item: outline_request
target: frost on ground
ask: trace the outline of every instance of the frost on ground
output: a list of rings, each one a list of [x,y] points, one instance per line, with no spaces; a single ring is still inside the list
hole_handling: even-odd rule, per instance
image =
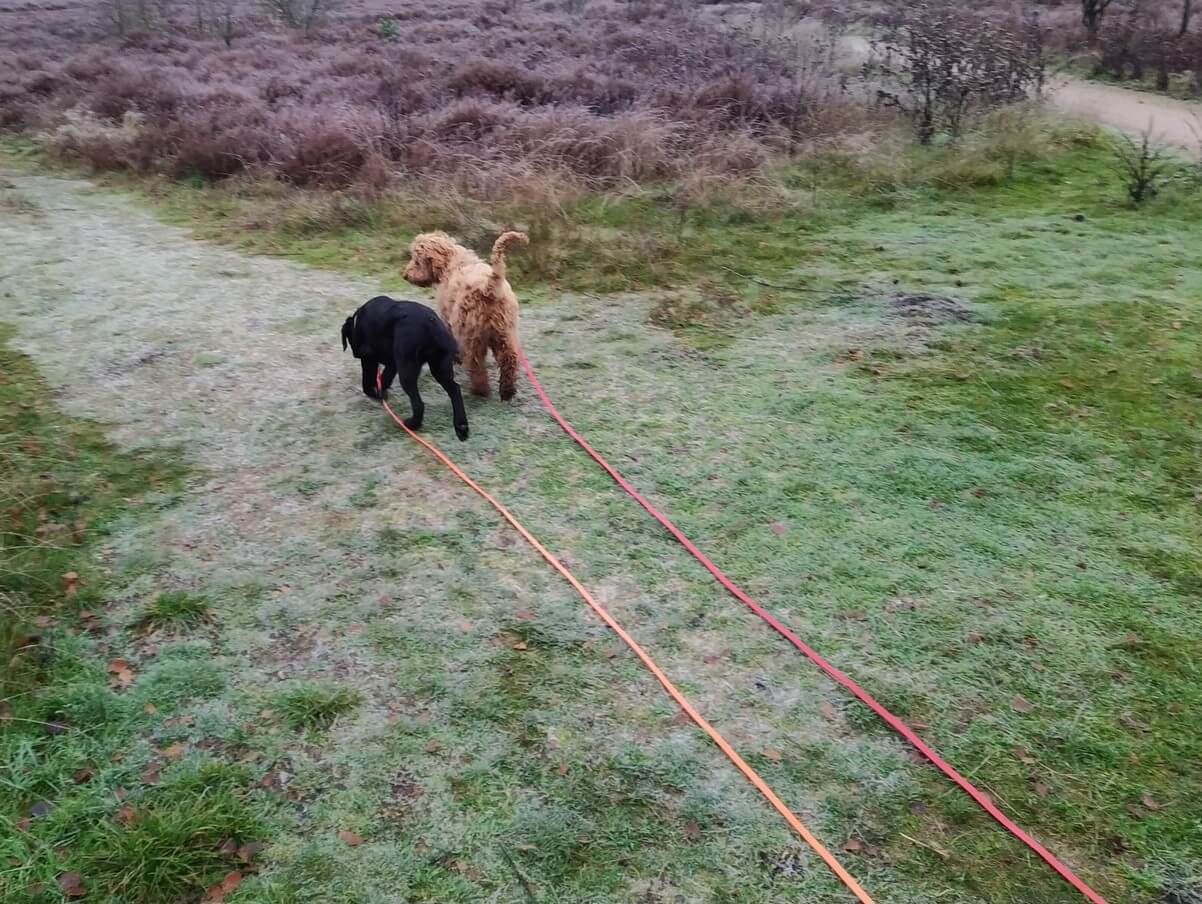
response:
[[[117,526],[103,555],[125,587],[108,611],[115,625],[131,625],[152,592],[188,588],[212,597],[218,627],[195,640],[231,677],[224,697],[204,704],[198,725],[217,737],[256,727],[262,752],[293,788],[267,876],[320,899],[397,900],[398,888],[418,900],[524,900],[508,856],[518,856],[532,881],[571,900],[701,901],[727,887],[749,901],[829,899],[833,882],[698,732],[677,717],[655,683],[493,514],[404,436],[359,392],[357,364],[338,345],[341,318],[379,290],[412,296],[404,285],[382,286],[209,246],[82,182],[12,174],[11,187],[37,215],[0,217],[0,312],[72,414],[101,420],[119,445],[176,447],[195,471],[181,498],[164,498],[156,518]],[[730,602],[560,435],[523,384],[516,404],[471,400],[471,442],[453,442],[445,397],[427,379],[427,432],[555,548],[741,750],[761,766],[785,799],[835,847],[858,828],[863,806],[909,786],[912,767],[891,737],[854,730],[831,702],[842,700],[748,613]],[[522,336],[560,403],[587,416],[618,464],[646,491],[671,494],[677,481],[709,481],[711,506],[738,492],[738,444],[786,434],[801,451],[811,440],[804,413],[816,394],[834,393],[834,353],[886,341],[912,347],[912,326],[885,312],[809,311],[763,317],[757,342],[738,339],[715,360],[648,326],[649,300],[560,298],[526,305]],[[355,688],[363,701],[326,735],[306,737],[272,725],[271,695],[306,679]],[[795,592],[751,582],[770,604],[801,606]],[[153,659],[155,648],[131,636],[132,658]],[[343,829],[368,839],[351,851],[336,836]],[[740,411],[739,433],[722,419]]]

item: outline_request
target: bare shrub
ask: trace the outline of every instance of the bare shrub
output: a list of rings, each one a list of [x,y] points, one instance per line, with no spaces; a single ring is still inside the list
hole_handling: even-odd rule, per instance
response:
[[[1173,75],[1189,75],[1188,88],[1196,95],[1202,94],[1202,33],[1181,28],[1181,23],[1164,15],[1163,8],[1134,2],[1125,8],[1122,17],[1111,17],[1098,37],[1094,73],[1107,75],[1114,79],[1143,81],[1149,79],[1157,90],[1166,91],[1170,89]],[[1183,12],[1182,17],[1188,21],[1188,15]]]
[[[971,114],[1026,99],[1029,92],[1042,86],[1045,66],[1041,28],[1035,18],[1009,23],[984,21],[949,3],[920,3],[906,10],[882,40],[873,43],[873,56],[866,68],[885,80],[887,86],[877,90],[880,103],[905,112],[920,143],[928,144],[941,132],[955,138],[961,134]]]
[[[140,146],[144,133],[144,117],[136,111],[126,111],[118,123],[99,117],[87,110],[67,111],[63,122],[53,131],[40,136],[40,142],[58,153],[82,160],[97,169],[144,168],[147,162]]]

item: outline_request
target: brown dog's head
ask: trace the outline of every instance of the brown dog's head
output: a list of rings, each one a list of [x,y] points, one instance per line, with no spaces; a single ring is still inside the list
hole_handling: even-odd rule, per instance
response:
[[[441,281],[444,277],[456,250],[456,244],[446,233],[436,231],[418,234],[410,243],[410,258],[403,275],[405,280],[420,287],[427,287]]]

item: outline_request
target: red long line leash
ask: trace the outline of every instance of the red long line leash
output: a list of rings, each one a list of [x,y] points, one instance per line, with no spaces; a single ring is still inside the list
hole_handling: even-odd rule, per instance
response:
[[[708,736],[786,821],[821,858],[861,904],[875,904],[874,900],[854,877],[775,793],[763,778],[743,759],[718,730],[701,715],[652,658],[575,576],[567,566],[545,546],[500,502],[475,481],[433,443],[416,433],[394,412],[385,399],[381,398],[382,406],[395,423],[494,508],[539,554],[548,564],[565,578],[603,622],[615,632],[659,682],[664,689],[697,726]],[[377,388],[383,390],[381,376],[377,370]]]
[[[730,593],[786,639],[827,674],[870,708],[967,794],[996,821],[1033,851],[1093,904],[1107,904],[1104,898],[1082,880],[1038,841],[1004,814],[985,793],[978,789],[928,745],[905,723],[873,697],[854,680],[829,662],[744,591],[706,556],[675,524],[649,501],[582,437],[560,413],[540,383],[523,349],[518,347],[518,357],[528,378],[549,414],[572,439],[609,474],[617,484],[665,528]]]

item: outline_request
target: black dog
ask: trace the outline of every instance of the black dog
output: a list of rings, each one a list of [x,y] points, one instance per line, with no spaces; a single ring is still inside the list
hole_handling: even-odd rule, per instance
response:
[[[372,398],[385,398],[394,377],[399,377],[399,383],[410,399],[413,415],[403,422],[414,431],[421,428],[425,406],[418,390],[418,379],[423,365],[428,364],[431,373],[451,399],[456,436],[462,441],[468,439],[469,429],[461,391],[455,380],[453,367],[458,351],[456,340],[443,322],[433,310],[416,302],[395,300],[385,296],[378,296],[368,301],[346,320],[342,328],[342,345],[344,350],[349,346],[362,365],[363,393]],[[383,395],[377,389],[377,370],[381,363],[384,367],[381,384]]]

